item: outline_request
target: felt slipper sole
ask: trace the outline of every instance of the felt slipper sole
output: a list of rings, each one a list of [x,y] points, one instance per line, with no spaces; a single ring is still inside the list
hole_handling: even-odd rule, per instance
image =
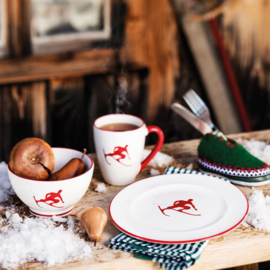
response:
[[[207,173],[214,175],[223,177],[230,180],[232,183],[243,186],[261,186],[270,183],[270,174],[265,176],[252,178],[243,178],[231,176],[223,174],[220,174],[207,169],[204,167],[199,165],[199,168],[202,172]]]

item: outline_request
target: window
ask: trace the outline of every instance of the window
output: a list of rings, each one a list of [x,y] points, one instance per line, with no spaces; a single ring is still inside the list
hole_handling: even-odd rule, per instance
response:
[[[31,0],[31,34],[32,50],[33,54],[38,54],[59,52],[87,47],[91,41],[95,40],[95,41],[110,38],[110,0]]]

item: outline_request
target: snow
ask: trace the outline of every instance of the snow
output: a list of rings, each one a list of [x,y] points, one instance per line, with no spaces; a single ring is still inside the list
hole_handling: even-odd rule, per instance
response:
[[[249,210],[248,214],[245,219],[243,224],[246,228],[245,222],[246,223],[250,225],[256,229],[267,232],[270,232],[270,196],[268,195],[264,196],[264,195],[261,190],[258,190],[254,189],[254,191],[252,195],[248,196],[249,206]]]
[[[68,217],[67,224],[69,229],[72,230],[74,229],[75,224],[74,220],[70,217]]]
[[[107,190],[107,188],[104,183],[99,183],[95,189],[96,192],[106,192]]]
[[[0,165],[0,203],[8,200],[10,196],[15,194],[10,182],[8,175],[7,169],[7,165],[5,162],[1,162]]]
[[[15,205],[10,205],[5,211],[5,217],[0,217],[0,268],[5,268],[9,269],[18,268],[28,262],[35,261],[41,262],[48,266],[55,265],[59,265],[70,261],[81,260],[91,256],[91,246],[90,242],[86,242],[75,233],[79,230],[75,226],[74,220],[70,217],[62,217],[54,216],[51,218],[44,218],[28,217],[22,218],[16,211]],[[0,166],[0,203],[8,200],[10,196],[15,194],[10,182],[7,171],[7,164],[1,161]],[[4,207],[0,205],[0,210],[4,210]],[[65,222],[67,226],[63,226]]]
[[[155,176],[160,174],[161,173],[157,170],[152,168],[150,170],[150,175]]]
[[[14,214],[10,217],[11,224],[12,223],[19,223],[23,222],[23,219],[18,215],[20,214],[16,213]]]
[[[191,163],[185,168],[188,170],[192,170],[193,168],[193,164]]]
[[[147,164],[154,167],[160,167],[169,165],[170,163],[174,161],[174,159],[170,156],[166,154],[159,152],[154,156],[154,158]],[[142,161],[150,154],[151,150],[144,149],[142,159],[141,159]]]
[[[74,222],[71,217],[65,218],[53,217],[52,219],[46,218],[21,218],[18,213],[11,213],[15,210],[6,211],[7,223],[5,226],[0,227],[0,267],[10,269],[19,267],[28,262],[36,260],[43,263],[48,266],[57,265],[71,261],[84,259],[91,256],[91,247],[89,243],[79,238],[79,236],[74,233]],[[68,229],[64,228],[63,224],[58,225],[54,222],[67,222]]]
[[[52,216],[53,221],[58,222],[67,222],[68,219],[63,217],[56,216]]]

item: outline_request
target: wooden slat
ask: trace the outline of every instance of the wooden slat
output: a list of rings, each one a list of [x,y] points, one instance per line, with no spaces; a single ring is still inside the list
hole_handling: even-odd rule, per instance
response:
[[[223,74],[222,68],[215,53],[215,50],[206,27],[204,27],[203,23],[184,20],[182,22],[184,31],[186,35],[193,55],[199,71],[207,93],[207,95],[211,103],[217,122],[217,126],[226,134],[241,132],[241,125],[231,97],[229,89]]]
[[[30,57],[22,59],[6,60],[0,61],[0,84],[6,84],[10,83],[49,79],[57,77],[68,76],[72,76],[107,72],[111,70],[116,63],[115,50],[111,49],[103,49],[99,50],[96,50],[58,55],[34,57]]]
[[[31,54],[30,31],[31,31],[30,24],[30,14],[31,10],[30,5],[30,0],[13,0],[11,1],[6,1],[7,5],[8,14],[9,14],[8,18],[9,36],[9,53],[11,57],[20,57]]]
[[[73,77],[69,78],[52,80],[50,83],[50,89],[53,101],[52,104],[51,126],[52,130],[52,146],[65,147],[81,150],[84,148],[89,149],[87,143],[88,139],[87,128],[88,126],[86,109],[89,105],[85,91],[84,81],[83,77]]]
[[[47,113],[46,90],[46,83],[42,82],[36,82],[31,85],[29,90],[31,91],[32,97],[32,107],[33,113],[32,111],[33,132],[34,136],[45,140],[47,139]]]
[[[10,135],[12,130],[12,117],[10,112],[12,111],[12,100],[11,102],[9,87],[3,87],[0,92],[0,131],[1,129],[0,138],[0,159],[1,161],[10,159],[9,158],[10,148],[11,142],[12,144],[12,139]]]
[[[0,57],[6,56],[7,54],[8,48],[7,44],[8,40],[8,14],[7,5],[6,1],[2,0],[0,0],[0,29],[1,27],[0,32]]]

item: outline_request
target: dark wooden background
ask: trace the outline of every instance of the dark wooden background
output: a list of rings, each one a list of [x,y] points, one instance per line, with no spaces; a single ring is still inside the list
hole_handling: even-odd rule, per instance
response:
[[[101,115],[118,112],[136,115],[145,120],[147,124],[157,125],[163,129],[166,142],[200,137],[198,132],[178,116],[171,111],[169,106],[173,100],[181,101],[182,94],[191,87],[203,96],[203,89],[191,55],[180,27],[175,17],[174,11],[169,1],[135,1],[112,1],[112,35],[110,40],[99,42],[91,43],[88,50],[80,52],[67,52],[52,56],[31,56],[31,45],[29,41],[28,22],[18,29],[18,20],[22,20],[27,17],[27,4],[23,5],[24,1],[12,0],[9,4],[11,22],[9,37],[10,55],[5,59],[0,61],[0,137],[0,159],[7,162],[12,148],[17,142],[26,137],[40,137],[54,146],[68,147],[80,150],[87,148],[89,153],[95,151],[93,142],[92,127],[94,120]],[[155,135],[147,137],[147,144],[154,144],[156,139]],[[21,34],[25,31],[26,35]],[[28,0],[24,2],[29,4]]]

